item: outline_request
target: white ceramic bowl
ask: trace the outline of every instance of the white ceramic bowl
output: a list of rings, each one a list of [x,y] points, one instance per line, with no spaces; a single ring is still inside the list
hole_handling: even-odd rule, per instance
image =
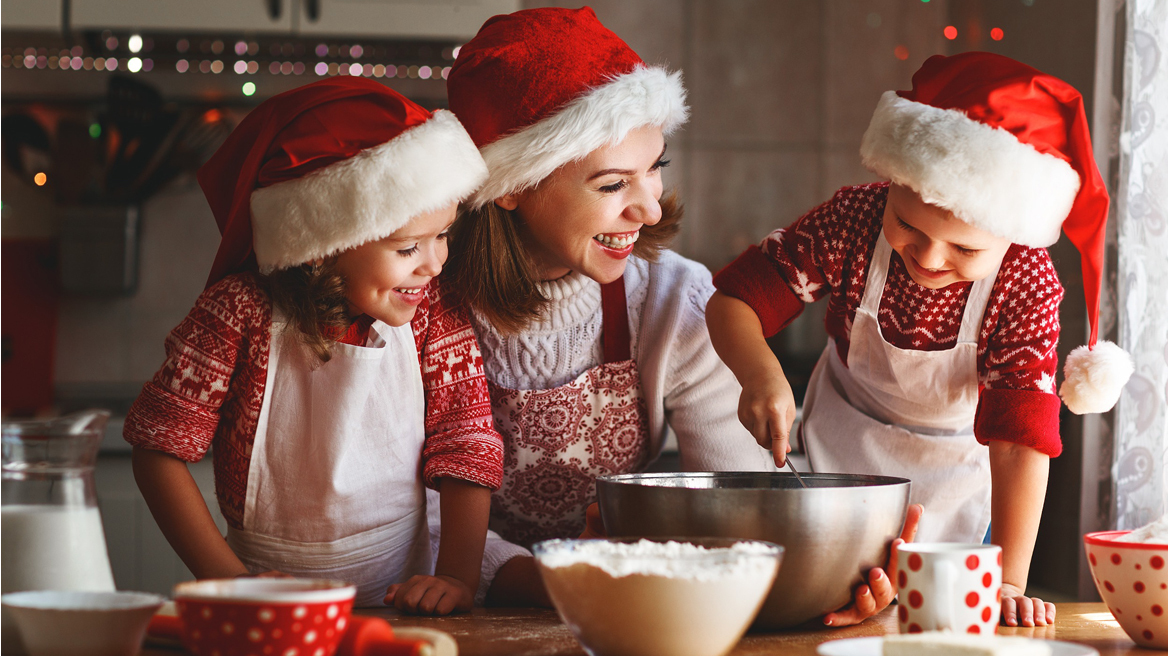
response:
[[[694,538],[671,543],[666,540],[553,540],[537,543],[533,548],[546,588],[561,617],[588,653],[594,656],[721,656],[731,650],[756,616],[774,581],[783,553],[782,547],[759,541]]]
[[[30,591],[5,594],[0,600],[16,624],[26,651],[31,656],[133,656],[139,653],[150,619],[165,600],[159,595],[131,592]]]
[[[1131,531],[1106,531],[1085,534],[1084,540],[1092,575],[1100,595],[1124,631],[1141,647],[1168,650],[1168,545],[1125,542],[1114,541]]]

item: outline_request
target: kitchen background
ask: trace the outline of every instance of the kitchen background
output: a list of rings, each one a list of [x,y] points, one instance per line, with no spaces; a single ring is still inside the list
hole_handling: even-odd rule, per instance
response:
[[[329,74],[371,76],[431,108],[445,105],[444,76],[461,44],[492,14],[553,3],[511,0],[203,0],[3,0],[2,61],[3,410],[6,418],[105,406],[115,413],[100,456],[97,483],[117,586],[162,592],[189,576],[155,525],[133,482],[119,419],[162,361],[164,339],[200,293],[220,236],[192,173],[239,117],[262,99]],[[1099,163],[1113,192],[1112,250],[1103,314],[1103,332],[1137,355],[1137,373],[1115,413],[1089,419],[1063,415],[1064,455],[1055,460],[1031,583],[1056,600],[1094,597],[1080,544],[1083,531],[1133,527],[1165,512],[1168,376],[1167,234],[1168,162],[1164,124],[1168,110],[1168,0],[596,0],[592,5],[602,20],[648,61],[683,70],[693,118],[670,142],[666,184],[679,190],[687,216],[675,249],[715,270],[773,229],[786,225],[842,186],[876,179],[859,162],[858,144],[881,92],[910,86],[911,73],[929,56],[977,49],[1001,52],[1066,80],[1084,92]],[[825,344],[820,303],[772,342],[797,388]],[[1066,242],[1051,249],[1067,293],[1061,316],[1066,350],[1083,341],[1085,321],[1077,252]],[[192,467],[215,515],[209,459]]]

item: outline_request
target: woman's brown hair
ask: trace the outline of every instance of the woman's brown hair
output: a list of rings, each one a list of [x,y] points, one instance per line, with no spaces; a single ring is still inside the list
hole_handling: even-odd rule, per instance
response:
[[[512,211],[504,210],[491,202],[476,210],[463,209],[451,229],[450,256],[442,274],[449,289],[480,313],[498,330],[505,333],[517,333],[541,315],[548,301],[539,290],[539,278],[534,264],[526,252],[521,237],[518,218]],[[661,199],[662,217],[656,224],[643,226],[633,250],[634,255],[652,261],[669,245],[680,229],[682,206],[675,193],[671,192]]]
[[[335,268],[335,258],[329,258],[320,264],[305,264],[258,277],[274,306],[280,308],[287,316],[289,326],[297,329],[304,345],[323,362],[329,361],[333,344],[343,335],[353,319],[349,313],[344,281]]]

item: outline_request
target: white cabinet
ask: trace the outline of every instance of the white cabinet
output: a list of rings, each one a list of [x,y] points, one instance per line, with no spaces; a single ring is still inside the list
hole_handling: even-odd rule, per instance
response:
[[[291,33],[296,0],[200,0],[196,2],[189,0],[70,0],[70,24],[73,29],[132,29],[207,32],[222,31],[253,33],[268,32]],[[7,12],[7,0],[3,8]]]
[[[520,8],[518,0],[298,0],[296,25],[298,34],[309,36],[351,36],[456,39],[470,39],[484,22],[493,15],[515,12]]]
[[[6,30],[54,31],[61,32],[63,24],[63,6],[61,0],[1,0],[0,5],[0,26]]]

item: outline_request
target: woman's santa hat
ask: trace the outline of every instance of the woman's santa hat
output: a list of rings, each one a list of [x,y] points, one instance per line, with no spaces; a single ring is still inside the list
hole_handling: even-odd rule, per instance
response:
[[[486,167],[477,149],[454,115],[441,109],[432,113],[379,83],[359,77],[334,77],[274,96],[251,111],[197,175],[220,229],[222,240],[207,285],[230,274],[254,267],[265,273],[310,262],[390,235],[416,216],[439,209],[468,197],[486,179]]]
[[[925,202],[951,211],[958,218],[981,229],[1028,247],[1048,247],[1056,242],[1061,228],[1080,252],[1090,331],[1089,345],[1077,347],[1067,358],[1060,394],[1069,409],[1079,415],[1111,410],[1134,368],[1129,355],[1112,342],[1097,341],[1100,289],[1109,198],[1095,163],[1081,94],[1065,82],[998,54],[972,52],[929,58],[914,76],[912,91],[885,92],[863,138],[860,155],[870,170],[916,191]]]
[[[583,158],[598,148],[622,141],[631,130],[648,125],[660,126],[667,135],[684,122],[688,114],[680,73],[646,65],[622,40],[601,24],[590,7],[578,9],[540,8],[490,18],[471,41],[462,46],[447,80],[449,104],[479,147],[490,171],[486,184],[472,197],[471,205],[476,208],[505,195],[531,188],[564,164]]]

